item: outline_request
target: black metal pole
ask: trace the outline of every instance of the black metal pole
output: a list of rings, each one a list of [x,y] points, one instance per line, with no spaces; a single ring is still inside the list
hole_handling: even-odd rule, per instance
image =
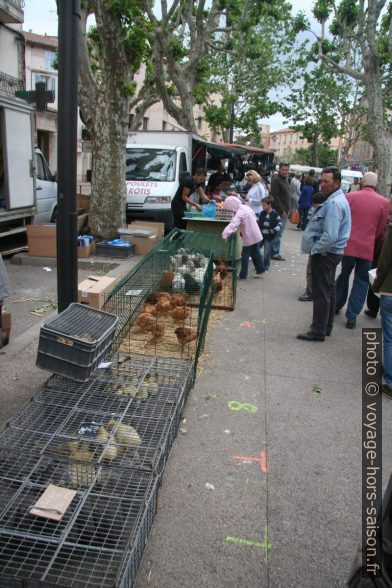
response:
[[[80,16],[80,0],[58,0],[58,140],[58,188],[57,243],[57,270],[58,308],[59,312],[67,308],[70,303],[77,301],[77,219],[76,196],[77,154],[76,148],[77,142],[77,92],[78,70],[78,31]]]

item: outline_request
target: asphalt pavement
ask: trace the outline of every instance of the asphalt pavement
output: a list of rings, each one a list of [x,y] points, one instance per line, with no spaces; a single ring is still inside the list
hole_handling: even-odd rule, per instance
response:
[[[296,333],[306,331],[311,321],[312,303],[298,301],[297,296],[304,291],[306,258],[299,253],[301,234],[289,224],[283,237],[282,250],[286,262],[274,262],[269,273],[259,280],[253,279],[253,269],[247,281],[239,282],[236,311],[221,314],[210,331],[206,350],[196,382],[187,402],[180,431],[174,443],[159,492],[158,510],[136,581],[137,588],[255,588],[272,587],[329,588],[345,585],[360,540],[361,470],[361,327],[381,325],[362,314],[354,330],[346,330],[343,315],[336,317],[334,333],[322,343],[297,341]],[[30,305],[42,305],[40,300],[14,302],[24,298],[36,298],[56,291],[55,272],[47,272],[40,266],[15,266],[11,263],[8,267],[15,291],[10,302],[15,328],[12,341],[0,356],[0,382],[1,422],[5,422],[32,394],[49,375],[34,366],[41,318],[30,314]],[[383,481],[388,481],[392,466],[392,401],[383,399]],[[125,273],[127,269],[123,261],[109,272]]]

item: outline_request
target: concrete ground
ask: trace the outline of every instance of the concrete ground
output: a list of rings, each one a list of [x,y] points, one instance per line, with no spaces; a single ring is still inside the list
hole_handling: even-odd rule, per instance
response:
[[[222,314],[211,331],[201,369],[186,406],[182,426],[173,446],[160,490],[158,511],[136,582],[137,588],[253,588],[272,587],[327,588],[344,586],[360,540],[361,460],[361,327],[381,324],[361,314],[353,331],[346,330],[343,315],[337,316],[333,335],[323,343],[307,343],[296,340],[296,333],[306,331],[311,321],[312,304],[296,301],[304,287],[306,258],[299,254],[300,235],[292,225],[286,229],[282,249],[287,261],[274,263],[269,274],[258,280],[250,279],[239,283],[236,311]],[[29,314],[29,307],[20,302],[10,305],[13,315],[17,315],[13,340],[0,357],[0,419],[4,423],[49,375],[34,367],[39,327],[42,319]],[[14,298],[38,297],[47,292],[55,292],[55,274],[38,268],[8,265],[15,290]],[[383,480],[388,481],[392,465],[392,401],[383,399]],[[124,272],[123,260],[113,271]]]

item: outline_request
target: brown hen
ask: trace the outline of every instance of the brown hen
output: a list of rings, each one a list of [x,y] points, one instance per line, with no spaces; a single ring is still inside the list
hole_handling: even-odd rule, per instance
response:
[[[139,327],[141,331],[146,332],[150,331],[152,324],[153,326],[156,322],[156,321],[155,317],[148,313],[141,313],[137,318],[135,322],[135,324]]]
[[[171,310],[171,304],[169,300],[164,298],[163,298],[161,299],[160,299],[156,306],[156,309],[159,314],[166,314],[170,312]]]
[[[182,347],[196,339],[197,335],[197,331],[189,327],[179,327],[174,331],[177,337],[179,343]]]
[[[183,321],[188,317],[190,313],[190,309],[188,306],[184,305],[182,306],[178,306],[172,310],[171,315],[171,316],[174,320],[178,322]]]

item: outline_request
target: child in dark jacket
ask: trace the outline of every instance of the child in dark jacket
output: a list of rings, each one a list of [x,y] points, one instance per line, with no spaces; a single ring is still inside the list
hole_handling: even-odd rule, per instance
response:
[[[272,207],[273,203],[273,197],[267,196],[261,200],[262,210],[260,213],[258,222],[263,238],[261,245],[264,249],[263,263],[264,271],[268,271],[270,267],[270,255],[271,243],[274,238],[280,231],[282,226],[282,222],[278,212]]]

